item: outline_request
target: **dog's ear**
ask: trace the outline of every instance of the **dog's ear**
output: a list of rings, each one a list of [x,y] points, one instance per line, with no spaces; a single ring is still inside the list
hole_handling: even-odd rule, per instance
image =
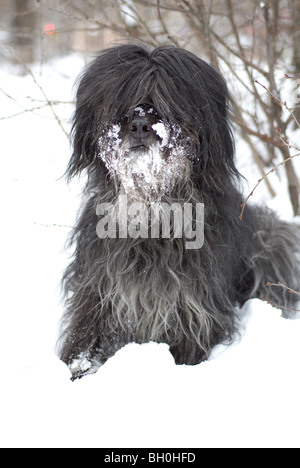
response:
[[[73,153],[66,172],[67,178],[70,179],[74,176],[79,174],[82,170],[88,167],[95,159],[97,152],[97,144],[95,138],[95,105],[91,98],[90,87],[88,81],[88,75],[84,74],[80,80],[76,97],[76,109],[73,118],[73,124],[71,134],[73,146]]]

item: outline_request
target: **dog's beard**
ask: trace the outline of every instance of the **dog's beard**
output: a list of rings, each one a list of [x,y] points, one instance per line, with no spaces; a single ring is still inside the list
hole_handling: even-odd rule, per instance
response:
[[[178,182],[183,182],[189,179],[190,173],[190,165],[186,155],[186,151],[179,138],[181,131],[179,126],[170,128],[168,124],[159,122],[151,126],[158,136],[157,141],[153,141],[148,147],[142,145],[134,147],[130,146],[130,138],[126,134],[122,136],[121,127],[118,125],[111,126],[107,132],[99,138],[99,156],[104,163],[110,176],[116,185],[117,194],[125,194],[133,200],[152,201],[157,201],[161,200],[162,196],[170,194]]]

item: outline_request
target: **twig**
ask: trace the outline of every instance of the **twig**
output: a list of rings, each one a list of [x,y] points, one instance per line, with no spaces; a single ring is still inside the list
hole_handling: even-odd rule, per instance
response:
[[[300,129],[300,124],[293,112],[291,108],[288,107],[286,101],[284,102],[277,96],[272,92],[264,85],[257,80],[255,80],[255,82],[268,92],[272,99],[276,100],[279,103],[284,106],[296,123],[296,124]]]
[[[164,32],[169,40],[171,40],[178,48],[179,46],[178,42],[176,39],[168,30],[162,15],[161,10],[161,4],[160,0],[156,0],[157,2],[157,10],[158,18],[160,22]]]
[[[257,83],[261,86],[268,92],[272,99],[273,104],[274,120],[277,124],[275,127],[277,131],[277,135],[282,143],[282,147],[280,149],[284,159],[283,164],[285,164],[285,168],[289,187],[289,191],[290,199],[293,209],[295,215],[299,214],[299,193],[300,189],[299,180],[296,173],[291,160],[290,153],[291,146],[286,138],[281,136],[281,132],[285,133],[286,128],[286,124],[282,122],[281,116],[282,110],[282,106],[286,109],[295,121],[299,129],[300,125],[292,110],[287,106],[287,103],[282,101],[280,97],[277,96],[265,86],[256,80]],[[281,131],[278,135],[278,128]],[[298,154],[293,156],[293,157],[298,156]]]
[[[161,5],[160,8],[166,10],[183,13],[187,12],[186,11],[185,9],[169,5]],[[135,3],[138,3],[142,5],[154,7],[154,8],[158,5],[153,2],[145,0],[135,0]]]
[[[23,111],[10,115],[4,117],[0,117],[0,121],[2,120],[6,120],[17,117],[30,112],[34,113],[34,111],[42,109],[49,106],[48,105],[47,103],[45,104],[34,108],[28,109],[24,109]]]
[[[241,206],[242,209],[240,215],[239,214],[239,219],[242,220],[243,215],[245,207],[247,203],[253,194],[254,192],[263,180],[266,178],[277,169],[281,166],[285,164],[289,161],[295,158],[300,156],[300,152],[296,154],[291,156],[285,160],[279,163],[270,170],[260,179],[259,179],[257,183],[248,196],[245,201]]]
[[[69,225],[53,224],[47,224],[35,222],[32,224],[44,227],[51,227],[66,228],[71,229],[74,227]]]
[[[292,289],[285,285],[280,282],[274,283],[268,282],[267,281],[266,286],[276,287],[280,287],[287,290],[289,293],[298,295],[299,297],[300,295],[300,293]],[[295,311],[296,312],[300,312],[300,310],[290,307],[283,306],[279,304],[275,303],[271,301],[267,298],[264,298],[264,302],[265,301],[269,304],[274,306],[278,308]]]
[[[62,130],[69,140],[69,136],[67,132],[64,128],[61,122],[61,121],[55,111],[52,103],[48,98],[42,87],[38,82],[33,73],[30,69],[16,53],[9,49],[5,47],[1,46],[3,48],[8,52],[22,65],[24,69],[32,78],[34,82],[41,92],[45,99],[52,112],[55,119]]]
[[[284,289],[288,290],[289,293],[292,293],[300,296],[300,292],[295,291],[287,286],[283,284],[280,282],[274,283],[268,282],[267,281],[266,286],[270,287],[268,286],[280,287]]]
[[[277,308],[288,310],[290,310],[296,312],[300,312],[300,309],[296,309],[291,307],[283,306],[274,302],[269,300],[268,298],[264,298],[263,300],[269,304],[276,307]]]
[[[48,103],[43,104],[43,105],[35,107],[28,109],[24,109],[23,111],[10,115],[2,117],[0,117],[0,121],[2,120],[6,120],[20,116],[27,113],[31,113],[35,114],[35,111],[43,109],[50,106],[49,105]],[[53,105],[57,105],[61,104],[61,103],[57,101],[53,101],[52,104]],[[67,104],[72,104],[71,102]],[[42,114],[38,114],[36,115],[40,115]]]

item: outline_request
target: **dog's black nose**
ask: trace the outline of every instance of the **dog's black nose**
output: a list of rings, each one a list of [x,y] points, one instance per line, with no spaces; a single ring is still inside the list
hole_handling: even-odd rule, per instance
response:
[[[144,139],[149,137],[151,132],[152,128],[147,118],[148,117],[140,116],[135,116],[129,127],[130,134],[136,139]]]

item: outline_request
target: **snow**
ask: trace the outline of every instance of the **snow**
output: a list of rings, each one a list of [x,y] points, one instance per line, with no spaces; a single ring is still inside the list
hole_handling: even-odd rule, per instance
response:
[[[60,301],[59,284],[62,272],[68,261],[68,255],[62,248],[79,206],[81,183],[74,181],[68,187],[62,178],[70,153],[68,140],[48,108],[0,121],[1,135],[1,171],[0,180],[2,225],[1,234],[1,273],[0,354],[1,358],[0,409],[0,446],[9,448],[113,447],[170,447],[300,447],[300,371],[300,320],[282,320],[279,311],[258,300],[249,301],[242,310],[243,326],[240,337],[232,347],[218,346],[210,360],[197,366],[176,366],[166,345],[151,343],[143,345],[131,344],[122,349],[96,373],[72,384],[68,368],[54,355],[59,320],[63,309]],[[0,98],[0,117],[13,115],[34,104],[31,99],[43,100],[43,96],[31,77],[18,75],[15,70],[1,68],[0,73]],[[67,101],[72,99],[72,84],[83,63],[80,57],[74,56],[32,70],[49,99]],[[73,109],[71,105],[64,104],[54,107],[67,131]],[[287,198],[283,170],[282,192],[274,207],[286,214]],[[249,186],[255,185],[256,175],[252,169],[245,176],[252,176]],[[255,196],[267,199],[262,185]],[[16,98],[15,103],[7,95]]]
[[[167,145],[169,141],[169,133],[170,133],[166,125],[162,122],[159,122],[153,125],[152,126],[152,127],[157,134],[161,139],[162,140],[161,145],[163,147],[167,146]]]
[[[148,199],[150,194],[160,199],[163,194],[168,193],[180,175],[180,173],[185,173],[186,167],[183,149],[176,139],[181,132],[180,126],[177,127],[170,138],[170,127],[168,123],[160,122],[151,126],[161,140],[157,141],[151,145],[146,152],[142,150],[131,151],[130,146],[130,142],[120,138],[121,129],[120,125],[111,125],[105,133],[103,132],[98,140],[98,156],[105,164],[112,177],[119,180],[125,193],[135,199],[137,190],[140,196],[144,196],[144,199]],[[146,115],[145,111],[142,107],[137,107],[134,112],[139,112],[139,116],[142,117]],[[167,145],[171,156],[167,159],[163,156],[164,150]],[[148,113],[152,113],[154,108],[150,108]]]

